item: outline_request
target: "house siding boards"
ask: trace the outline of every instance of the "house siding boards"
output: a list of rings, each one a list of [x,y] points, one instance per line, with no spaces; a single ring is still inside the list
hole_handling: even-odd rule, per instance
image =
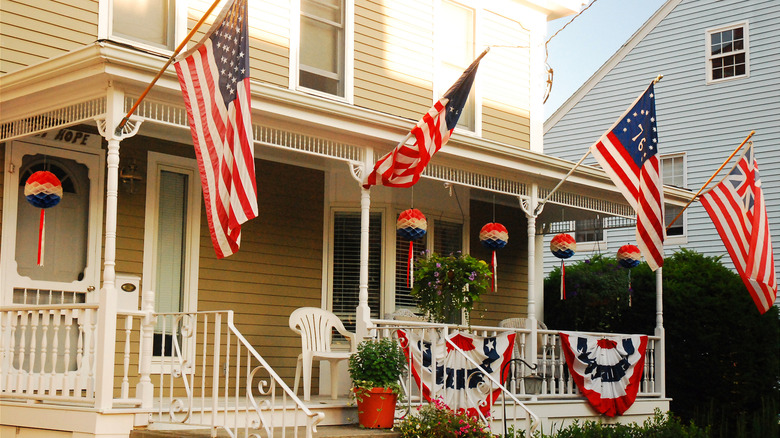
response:
[[[0,26],[3,30],[0,34],[0,74],[8,73],[81,47],[96,40],[98,16],[98,1],[80,0],[61,2],[46,0],[21,1],[4,0],[0,6]]]
[[[780,49],[780,3],[771,1],[740,2],[736,1],[701,2],[682,1],[609,71],[553,126],[548,128],[544,138],[546,153],[573,160],[579,158],[620,115],[656,74],[664,74],[664,79],[655,86],[658,124],[659,150],[662,155],[685,152],[687,163],[687,186],[696,192],[752,129],[756,131],[753,140],[761,176],[775,249],[780,247],[780,159],[776,146],[780,143]],[[749,77],[706,84],[705,30],[746,22],[749,30]],[[667,257],[680,247],[687,247],[714,256],[722,256],[727,266],[733,266],[704,208],[695,202],[687,211],[687,241],[669,239],[666,248]],[[613,255],[620,245],[635,242],[633,229],[607,230],[608,252]],[[730,164],[720,173],[711,186],[726,174]],[[548,253],[546,267],[551,267],[552,257]]]

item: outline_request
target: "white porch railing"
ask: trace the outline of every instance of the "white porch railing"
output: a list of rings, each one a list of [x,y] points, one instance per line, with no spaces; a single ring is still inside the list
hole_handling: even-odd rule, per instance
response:
[[[411,321],[381,320],[372,320],[377,337],[397,337],[397,330],[402,329],[415,334],[416,339],[440,339],[455,330],[467,332],[484,337],[490,337],[509,331],[516,333],[515,345],[502,390],[502,396],[491,408],[489,420],[495,431],[498,422],[506,419],[506,424],[502,427],[513,426],[520,431],[532,429],[533,405],[529,406],[522,402],[538,402],[583,398],[570,376],[557,331],[551,330],[478,326],[460,326]],[[660,337],[649,335],[641,385],[637,398],[659,398],[663,395],[657,390],[664,375],[661,365],[656,366],[656,348],[660,342]],[[420,396],[421,392],[411,373],[407,373],[402,384],[406,393],[407,411],[424,402]],[[498,382],[489,381],[482,391],[492,391],[499,387]],[[531,336],[537,336],[537,350],[535,355],[530,352]],[[426,382],[429,388],[436,388],[435,382]],[[616,335],[603,333],[586,333],[592,335]],[[435,393],[430,396],[434,398],[441,395]],[[528,364],[524,366],[520,359]],[[431,367],[436,370],[436,363]]]
[[[7,399],[20,399],[64,402],[88,405],[94,405],[94,379],[96,339],[97,304],[50,304],[45,306],[33,305],[17,305],[0,308],[0,397]]]

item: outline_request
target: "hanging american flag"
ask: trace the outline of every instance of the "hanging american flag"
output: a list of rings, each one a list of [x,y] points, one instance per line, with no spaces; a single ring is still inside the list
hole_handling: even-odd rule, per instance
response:
[[[663,265],[663,244],[665,237],[665,231],[663,215],[664,209],[663,191],[659,172],[660,164],[656,155],[658,150],[655,111],[654,88],[653,83],[617,121],[590,149],[600,164],[637,213],[637,225],[636,234],[637,244],[651,269],[655,270]]]
[[[711,218],[738,272],[759,310],[763,314],[772,306],[777,296],[777,285],[772,245],[763,193],[757,163],[754,156],[752,143],[750,144],[736,165],[723,180],[702,196],[700,200]]]
[[[247,25],[247,0],[234,0],[226,4],[218,18],[199,43],[183,55],[175,65],[184,98],[200,172],[210,234],[218,259],[228,256],[239,250],[241,225],[258,215],[251,119]]]
[[[480,61],[489,52],[489,46],[463,73],[460,77],[444,95],[422,118],[411,131],[409,135],[390,152],[376,162],[373,170],[367,177],[363,186],[368,189],[373,185],[380,184],[390,187],[411,187],[419,180],[422,173],[432,157],[448,140],[458,121],[471,90]],[[411,136],[415,136],[415,143],[410,146],[405,143]]]

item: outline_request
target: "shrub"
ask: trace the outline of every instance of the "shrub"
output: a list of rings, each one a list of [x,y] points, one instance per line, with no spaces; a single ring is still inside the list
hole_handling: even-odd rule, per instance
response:
[[[594,421],[588,421],[581,423],[577,421],[565,428],[560,429],[550,434],[544,434],[540,432],[535,433],[533,438],[709,438],[709,429],[701,428],[692,423],[686,425],[669,413],[663,414],[657,409],[653,418],[647,419],[641,426],[635,423],[625,424],[605,424]],[[512,431],[506,438],[525,438],[525,433]]]

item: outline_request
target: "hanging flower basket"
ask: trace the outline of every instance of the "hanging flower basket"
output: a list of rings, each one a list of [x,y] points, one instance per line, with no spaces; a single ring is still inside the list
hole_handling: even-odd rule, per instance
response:
[[[492,275],[489,265],[485,261],[477,259],[467,254],[458,253],[447,256],[443,256],[436,253],[431,253],[416,262],[415,281],[411,294],[416,298],[419,308],[428,314],[429,318],[435,322],[444,323],[460,323],[461,312],[465,311],[467,320],[475,304],[480,301],[480,297],[490,286]]]

